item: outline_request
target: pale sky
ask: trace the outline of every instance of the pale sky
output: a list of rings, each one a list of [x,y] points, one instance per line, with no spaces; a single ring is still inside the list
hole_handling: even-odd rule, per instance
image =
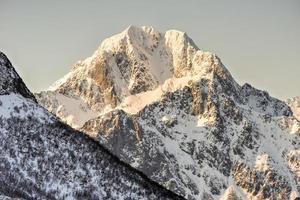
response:
[[[300,95],[300,0],[257,0],[253,1],[227,0],[202,1],[198,0],[189,1],[161,0],[112,0],[102,1],[84,0],[80,1],[72,0],[55,1],[25,0],[0,0],[0,48],[9,58],[31,91],[35,92],[45,89],[68,72],[74,63],[91,55],[98,47],[103,39],[122,31],[131,24],[136,26],[151,25],[161,31],[176,29],[187,32],[200,49],[216,53],[240,85],[247,82],[259,89],[266,90],[272,95],[282,99]]]

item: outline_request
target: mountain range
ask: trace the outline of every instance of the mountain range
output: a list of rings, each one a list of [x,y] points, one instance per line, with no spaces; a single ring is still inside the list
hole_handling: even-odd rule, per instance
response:
[[[70,72],[51,86],[48,90],[36,94],[37,101],[72,127],[85,133],[103,145],[124,162],[141,171],[154,181],[163,185],[172,191],[189,199],[214,199],[225,198],[229,195],[242,199],[288,199],[299,195],[300,188],[299,179],[300,152],[299,145],[300,123],[287,103],[272,97],[266,92],[256,89],[249,84],[239,85],[216,55],[199,49],[186,33],[175,30],[170,30],[163,33],[156,30],[152,27],[140,27],[130,26],[121,33],[104,40],[92,56],[75,64]]]
[[[20,198],[87,199],[177,199],[185,198],[189,200],[232,199],[288,199],[293,200],[300,195],[300,98],[297,97],[284,101],[272,97],[265,91],[258,90],[249,84],[239,85],[217,55],[201,50],[185,32],[174,30],[160,32],[149,26],[139,27],[131,26],[122,32],[104,40],[91,57],[76,63],[68,74],[50,86],[48,90],[33,94],[29,91],[5,56],[1,53],[0,88],[1,157],[0,180],[4,186],[0,190],[3,195]]]

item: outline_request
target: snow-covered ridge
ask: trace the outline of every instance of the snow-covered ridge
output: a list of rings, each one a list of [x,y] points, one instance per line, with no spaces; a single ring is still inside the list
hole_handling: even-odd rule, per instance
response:
[[[158,184],[152,181],[140,172],[134,169],[121,161],[96,142],[80,132],[76,131],[63,123],[46,110],[36,103],[34,98],[30,98],[31,94],[29,90],[20,90],[27,89],[5,55],[0,53],[0,95],[0,199],[64,199],[68,200],[85,199],[93,199],[97,200],[112,199],[133,199],[138,200],[142,199],[153,200],[159,199],[178,200],[183,198],[167,190]]]
[[[83,126],[85,122],[98,116],[100,114],[95,111],[91,110],[80,98],[74,97],[70,97],[59,93],[53,92],[48,92],[46,91],[36,95],[39,100],[40,101],[44,101],[41,99],[45,98],[51,100],[46,107],[52,113],[53,113],[63,119],[66,123],[70,125],[74,128],[79,128]]]
[[[0,78],[1,76],[0,83],[0,95],[5,94],[16,93],[21,95],[26,98],[28,98],[34,101],[36,101],[35,97],[34,96],[28,89],[13,67],[11,63],[8,59],[4,53],[0,52]]]
[[[299,148],[300,123],[292,114],[290,107],[284,102],[272,97],[266,92],[253,88],[250,84],[238,85],[221,61],[215,54],[200,50],[186,33],[173,30],[162,33],[151,27],[137,27],[131,26],[124,31],[105,40],[91,57],[77,63],[73,68],[51,91],[43,92],[37,95],[38,101],[48,109],[56,114],[73,127],[78,128],[104,145],[122,160],[145,173],[148,177],[190,200],[199,199],[229,199],[234,196],[244,199],[281,199],[288,199],[299,195],[300,188],[298,176],[299,172],[298,152]],[[67,109],[57,112],[58,108],[70,108],[69,102],[75,100],[85,105],[84,109],[76,109],[77,116]],[[61,97],[74,99],[66,101],[56,101]],[[86,113],[98,113],[96,117]]]

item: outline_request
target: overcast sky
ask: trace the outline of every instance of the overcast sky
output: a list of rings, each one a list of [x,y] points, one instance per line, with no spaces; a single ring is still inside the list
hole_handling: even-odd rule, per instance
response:
[[[170,29],[177,29],[186,32],[201,49],[216,53],[235,78],[241,84],[247,82],[260,89],[266,90],[272,95],[282,99],[300,95],[300,1],[267,0],[245,1],[235,0],[196,1],[154,0],[149,1],[137,0],[82,1],[70,0],[56,1],[22,0],[18,1],[12,0],[0,0],[0,50],[7,55],[23,78],[28,87],[33,91],[37,91],[45,89],[56,80],[60,78],[69,71],[72,64],[91,55],[105,38],[122,31],[131,24],[138,26],[151,25],[162,31]]]

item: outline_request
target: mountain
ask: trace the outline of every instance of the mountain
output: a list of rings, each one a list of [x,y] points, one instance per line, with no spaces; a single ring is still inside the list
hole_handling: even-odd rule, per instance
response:
[[[296,97],[286,100],[286,102],[290,107],[291,108],[293,113],[296,118],[300,121],[300,96],[298,97]]]
[[[0,199],[7,199],[123,199],[183,199],[150,180],[144,175],[121,161],[96,142],[80,132],[74,130],[36,103],[36,100],[31,92],[27,88],[5,55],[0,52],[0,161]]]
[[[300,194],[300,139],[300,122],[294,117],[290,108],[286,103],[272,97],[267,92],[258,90],[247,84],[240,86],[215,54],[200,50],[184,32],[173,30],[162,33],[151,27],[138,27],[130,26],[126,30],[103,41],[100,46],[92,56],[75,64],[70,73],[52,85],[48,90],[36,94],[37,100],[46,108],[71,126],[84,132],[106,147],[123,161],[143,172],[150,178],[176,193],[184,196],[188,199],[292,199]]]

